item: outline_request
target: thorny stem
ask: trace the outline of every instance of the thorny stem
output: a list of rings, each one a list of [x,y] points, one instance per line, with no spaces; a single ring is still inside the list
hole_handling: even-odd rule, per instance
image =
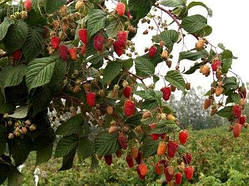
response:
[[[143,80],[144,79],[140,77],[135,74],[132,73],[128,71],[128,75],[129,74],[137,78],[138,79],[143,83],[145,87],[147,87]]]

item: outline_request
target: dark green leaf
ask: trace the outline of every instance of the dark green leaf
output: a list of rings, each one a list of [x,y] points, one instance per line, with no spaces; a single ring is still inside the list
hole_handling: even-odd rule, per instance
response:
[[[67,136],[62,138],[58,143],[55,151],[55,155],[53,156],[57,157],[60,157],[68,155],[73,149],[77,147],[79,139],[76,137],[72,135],[71,136]]]
[[[23,78],[26,72],[26,66],[24,65],[19,65],[15,67],[11,66],[8,66],[2,69],[2,71],[0,71],[0,86],[3,88],[15,86],[19,85],[23,80]]]
[[[198,1],[194,1],[190,3],[189,3],[187,7],[188,10],[192,8],[193,7],[197,6],[201,6],[205,8],[207,11],[209,16],[212,16],[213,12],[212,14],[212,10],[203,3]]]
[[[178,41],[179,37],[178,31],[177,33],[175,30],[167,30],[162,32],[161,33],[157,38],[156,36],[156,41],[157,39],[159,43],[159,41],[164,41],[165,44],[168,49],[169,52],[171,52],[173,48],[174,43],[176,43]]]
[[[179,127],[174,121],[168,120],[161,120],[151,132],[151,134],[162,134],[167,133],[167,134],[177,131],[179,131],[180,128]]]
[[[101,11],[103,10],[97,9],[93,9],[93,11],[92,9],[90,13],[89,11],[89,18],[87,23],[87,27],[89,34],[90,38],[91,37],[96,33],[105,27],[106,16],[105,12]]]
[[[204,58],[208,56],[208,52],[206,50],[203,50],[195,52],[187,51],[180,52],[179,58],[179,62],[180,61],[184,59],[192,60],[193,61],[197,60],[201,58]]]
[[[168,7],[181,7],[185,6],[185,2],[182,0],[164,0],[160,2],[160,4],[165,6]]]
[[[29,63],[28,68],[26,75],[26,83],[29,90],[29,91],[34,88],[41,86],[42,86],[49,83],[52,77],[54,70],[55,65],[57,61],[61,61],[60,60],[57,56],[49,56],[51,57],[38,58]]]
[[[78,114],[77,116],[73,117],[68,120],[64,122],[57,128],[56,133],[58,135],[62,135],[66,136],[79,132],[81,129],[82,124],[84,123],[84,118],[83,120],[82,114]]]
[[[5,127],[1,125],[0,126],[0,156],[5,152],[6,148],[7,136],[7,132]]]
[[[229,107],[226,107],[218,111],[216,114],[220,116],[228,119],[232,117],[233,117],[232,108],[234,107],[230,106],[227,106]]]
[[[100,155],[108,155],[114,153],[119,149],[119,145],[117,139],[118,136],[113,134],[105,133],[100,133],[97,137],[95,141],[95,143],[96,153]]]
[[[120,72],[122,68],[122,64],[117,61],[114,61],[109,63],[108,64],[104,70],[103,78],[103,82],[108,84],[111,83],[112,80],[115,79],[116,75],[117,77]]]
[[[43,38],[40,33],[35,30],[36,29],[29,28],[29,30],[26,41],[25,42],[23,48],[23,53],[26,60],[26,62],[28,62],[32,60],[39,55],[42,51],[44,47],[44,43]]]
[[[44,148],[37,150],[36,155],[36,165],[38,165],[42,163],[46,162],[51,158],[53,151],[53,143]]]
[[[4,20],[0,25],[0,40],[1,42],[2,38],[3,40],[6,35],[10,26],[13,24],[14,24],[14,20],[11,19],[7,17],[5,17]]]
[[[148,76],[153,75],[155,71],[155,67],[150,60],[149,60],[144,57],[138,57],[133,61],[135,61],[135,65],[136,71],[138,76],[144,77]]]
[[[205,37],[211,34],[212,32],[212,27],[208,25],[207,26],[197,32],[194,33],[195,36],[201,37]]]
[[[166,80],[170,83],[177,88],[181,89],[184,93],[185,91],[185,82],[181,74],[178,70],[170,70],[172,71],[168,71],[165,77]]]
[[[11,53],[21,48],[25,42],[28,34],[28,27],[26,23],[20,20],[19,19],[16,23],[10,26],[6,35],[3,41],[4,41],[4,44],[8,52]]]
[[[136,126],[141,124],[142,114],[135,114],[137,115],[128,118],[125,122],[126,125],[132,126]]]
[[[207,26],[207,19],[204,17],[198,14],[196,15],[188,16],[184,18],[183,19],[181,25],[181,27],[185,30],[190,33],[194,33],[199,31],[205,27]]]
[[[196,63],[194,66],[190,67],[190,69],[183,73],[186,74],[192,74],[204,64],[202,63]]]
[[[106,28],[106,32],[108,36],[108,37],[113,38],[117,36],[118,31],[122,30],[122,25],[118,19],[113,17],[112,17],[108,24]]]
[[[72,168],[74,159],[76,152],[76,148],[73,148],[68,154],[63,157],[63,161],[62,166],[59,170],[60,171],[67,170]]]
[[[66,0],[46,0],[46,12],[50,14],[54,13],[56,11],[64,5],[66,5]]]
[[[156,141],[153,140],[151,136],[147,136],[143,141],[143,143],[141,147],[141,151],[143,152],[143,157],[146,158],[152,156],[152,155],[156,154],[159,141],[158,140]]]
[[[78,151],[80,155],[80,156],[83,160],[88,157],[94,154],[95,149],[94,147],[94,143],[87,138],[89,137],[84,137],[80,138],[78,149]]]

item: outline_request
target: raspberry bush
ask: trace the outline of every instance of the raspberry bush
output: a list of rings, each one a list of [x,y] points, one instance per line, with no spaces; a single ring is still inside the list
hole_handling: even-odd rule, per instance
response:
[[[24,163],[31,151],[36,151],[36,165],[48,161],[52,155],[57,158],[63,158],[62,170],[71,169],[76,154],[80,159],[91,158],[93,167],[100,161],[105,161],[107,165],[111,165],[115,160],[125,154],[127,165],[137,171],[139,177],[143,180],[148,173],[148,166],[154,166],[155,174],[164,174],[168,184],[181,184],[182,179],[192,180],[195,165],[191,165],[192,156],[185,147],[189,134],[188,130],[180,130],[180,124],[174,111],[168,103],[171,95],[176,91],[182,91],[185,95],[190,88],[190,82],[186,82],[184,76],[192,74],[199,70],[204,77],[212,76],[211,86],[203,105],[204,109],[210,109],[210,114],[227,118],[231,123],[231,129],[235,137],[239,137],[242,127],[247,127],[244,111],[246,91],[244,84],[230,69],[235,56],[221,44],[214,46],[206,37],[212,33],[212,28],[207,23],[206,15],[191,15],[191,7],[200,6],[207,10],[208,16],[212,16],[212,11],[203,2],[187,2],[183,0],[164,0],[160,1],[152,0],[124,0],[113,3],[116,8],[112,9],[107,6],[108,0],[75,0],[71,1],[59,0],[29,0],[16,4],[9,0],[1,0],[0,5],[0,114],[0,184],[7,179],[10,185],[17,185],[21,183],[21,175],[17,167]],[[139,23],[149,27],[142,34],[152,33],[152,39],[148,34],[148,42],[154,43],[146,48],[143,56],[137,53],[136,46],[133,39],[136,35]],[[185,46],[185,37],[191,37],[196,40],[196,45],[189,49]],[[153,164],[146,164],[143,160],[153,156],[157,161]],[[173,55],[173,50],[178,45],[183,46],[178,56]],[[168,70],[165,74],[155,72],[158,66]],[[158,91],[155,87],[161,78],[165,81]],[[186,70],[184,63],[187,59],[193,65]],[[61,121],[59,126],[54,125],[56,119]],[[54,112],[56,117],[48,117]],[[70,116],[65,120],[66,112]],[[54,143],[57,135],[59,141]]]

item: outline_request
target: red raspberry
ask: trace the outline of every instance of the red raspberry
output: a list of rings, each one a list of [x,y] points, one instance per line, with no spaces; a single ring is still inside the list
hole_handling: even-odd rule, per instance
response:
[[[242,115],[239,119],[239,123],[243,125],[244,125],[247,120],[247,117],[244,115]]]
[[[152,123],[150,126],[151,130],[153,130],[156,126],[157,124],[156,123]]]
[[[185,164],[190,164],[192,160],[192,155],[189,153],[187,153],[184,157],[183,155],[183,160]]]
[[[124,114],[128,117],[129,117],[134,114],[136,110],[134,102],[130,100],[126,100],[124,104],[124,108],[123,111],[124,109]]]
[[[153,46],[149,49],[148,57],[149,55],[149,58],[152,58],[156,55],[157,51],[157,47]]]
[[[80,40],[85,44],[87,44],[88,40],[88,30],[86,29],[81,29],[79,30],[78,31],[78,35]]]
[[[92,107],[95,105],[96,101],[96,94],[93,92],[88,92],[86,95],[86,100],[88,105]]]
[[[182,182],[182,174],[179,172],[175,174],[175,183],[177,184],[181,184]]]
[[[235,123],[234,127],[233,125],[233,133],[235,138],[236,138],[240,136],[240,133],[242,129],[242,125],[238,123]]]
[[[70,48],[68,51],[70,55],[70,58],[75,61],[76,59],[77,61],[77,48]]]
[[[116,40],[113,44],[114,50],[119,57],[123,54],[124,54],[124,48],[120,46],[119,42],[117,41]]]
[[[247,92],[245,87],[239,87],[238,90],[239,94],[241,97],[242,98],[246,98],[246,96]]]
[[[212,65],[211,63],[211,67],[213,71],[217,71],[221,64],[222,63],[218,60],[213,60]]]
[[[126,161],[129,167],[130,168],[134,167],[134,165],[133,158],[129,155],[126,156]]]
[[[131,96],[132,88],[130,86],[126,86],[123,91],[123,95],[127,98],[129,98]]]
[[[81,48],[81,54],[84,55],[86,51],[86,44],[83,44]]]
[[[137,167],[137,172],[139,176],[142,180],[144,179],[148,172],[148,171],[147,167],[145,163],[140,163]]]
[[[174,157],[179,145],[177,143],[170,141],[169,143],[168,141],[167,148],[167,154],[169,158],[173,158]]]
[[[179,133],[179,139],[180,143],[184,145],[186,142],[189,134],[188,130],[181,130]]]
[[[112,155],[108,155],[104,156],[104,157],[106,164],[110,166],[112,163]]]
[[[128,138],[123,134],[121,132],[118,138],[118,141],[119,143],[122,148],[122,149],[126,150],[128,146]]]
[[[60,58],[64,60],[65,62],[68,58],[68,49],[65,45],[61,45],[59,48],[59,54]]]
[[[105,38],[103,35],[99,34],[95,36],[94,39],[93,43],[94,47],[97,51],[102,51],[103,49]]]
[[[59,37],[53,36],[55,37],[52,37],[50,41],[50,45],[51,45],[53,49],[58,49],[60,44],[60,42],[61,42]]]
[[[168,169],[169,169],[167,166],[165,169],[164,167],[165,180],[166,178],[167,182],[169,182],[173,179],[173,175],[170,175]]]
[[[158,140],[160,136],[159,134],[152,134],[150,135],[154,141]]]
[[[163,99],[166,101],[168,101],[170,97],[171,93],[171,88],[169,87],[165,87],[161,89],[161,91],[163,94]]]
[[[185,175],[188,180],[191,180],[193,176],[194,170],[195,169],[191,166],[189,166],[185,168],[184,171]]]
[[[116,7],[116,11],[118,15],[123,16],[124,16],[126,7],[125,8],[125,4],[121,2],[118,2],[117,6]]]
[[[18,50],[14,51],[12,55],[15,62],[16,61],[20,61],[21,57],[22,57],[22,53],[21,50]]]
[[[234,117],[239,118],[240,118],[240,117],[242,113],[242,109],[240,105],[234,105],[232,110]]]
[[[124,47],[125,47],[127,42],[128,36],[128,32],[124,31],[119,31],[117,35],[117,37],[116,41],[118,42],[119,46]]]
[[[139,164],[142,162],[142,152],[139,151],[137,157],[135,159],[138,165]]]
[[[24,5],[25,10],[28,12],[32,9],[32,0],[25,0]]]
[[[126,14],[128,18],[128,19],[132,19],[132,17],[129,10],[128,12],[127,10]]]
[[[167,165],[167,161],[165,160],[160,160],[160,161],[156,163],[155,168],[155,170],[156,174],[161,175],[164,171],[164,169]]]

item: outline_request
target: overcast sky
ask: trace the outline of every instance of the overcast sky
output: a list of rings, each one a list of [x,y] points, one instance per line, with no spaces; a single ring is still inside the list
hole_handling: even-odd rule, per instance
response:
[[[234,1],[230,0],[200,0],[204,3],[208,5],[213,11],[213,16],[208,18],[208,24],[213,27],[213,33],[209,36],[207,38],[212,44],[216,45],[219,43],[223,43],[227,49],[230,49],[238,59],[233,61],[233,71],[241,76],[242,80],[249,83],[249,62],[248,58],[249,50],[248,43],[249,45],[249,36],[248,38],[249,31],[248,10],[249,4],[249,0],[238,0]],[[212,82],[211,76],[210,78],[206,78],[198,72],[192,75],[185,76],[186,80],[191,81],[196,86],[201,86],[206,89],[210,88],[211,80]],[[138,49],[140,54],[142,54],[145,46],[146,47],[152,46],[147,34],[147,36],[144,36],[141,34],[145,29],[143,25],[140,25],[140,30],[137,37],[134,40]],[[189,14],[196,14],[198,13],[206,16],[207,14],[205,9],[201,7],[196,7],[191,10]],[[187,37],[185,42],[186,42],[190,50],[195,44],[196,40],[192,38]],[[181,46],[175,48],[173,55],[175,56],[172,63],[176,63]],[[164,73],[168,70],[165,66],[158,66],[157,71]],[[161,87],[163,83],[162,81],[158,84],[157,88]],[[189,64],[187,65],[192,65],[192,62],[183,62]],[[168,16],[166,20],[171,20]]]

